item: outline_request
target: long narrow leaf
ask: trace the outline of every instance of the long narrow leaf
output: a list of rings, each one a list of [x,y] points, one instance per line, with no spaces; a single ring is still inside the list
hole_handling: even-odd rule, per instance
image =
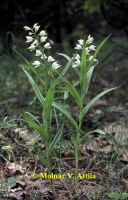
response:
[[[80,107],[82,107],[82,103],[81,98],[75,87],[75,86],[65,79],[63,79],[65,83],[68,90],[74,98],[76,102],[79,106]]]
[[[86,53],[85,46],[84,44],[82,51],[81,63],[80,70],[80,80],[81,94],[83,98],[83,93],[85,89],[84,86],[85,88],[85,83],[87,75],[87,64]]]
[[[102,130],[100,129],[96,129],[88,132],[80,139],[81,143],[84,143],[85,139],[87,139],[90,135],[90,134],[94,133],[98,133],[102,135],[103,135],[107,134]]]
[[[88,92],[88,90],[90,85],[91,79],[95,66],[93,66],[88,70],[87,75],[87,77],[85,81],[85,85],[86,84],[84,87],[85,89],[84,93],[84,97]]]
[[[93,63],[97,56],[99,52],[108,39],[110,36],[110,35],[104,39],[97,48],[94,55],[92,60],[91,61],[88,66],[88,70],[93,64]]]
[[[21,59],[25,61],[27,65],[30,65],[29,61],[19,52],[15,49],[17,48],[13,48],[13,50]]]
[[[45,131],[43,127],[44,126],[42,126],[36,122],[32,116],[27,113],[23,113],[23,117],[24,119],[28,124],[31,128],[32,128],[45,139]]]
[[[79,131],[79,127],[76,121],[75,120],[67,110],[61,105],[54,102],[52,105],[54,106],[52,107],[55,107],[57,109],[67,117],[70,121],[76,130],[77,131]]]
[[[84,116],[94,104],[95,102],[107,93],[111,91],[116,89],[118,87],[114,88],[108,89],[102,92],[92,99],[84,108],[82,112],[82,119]]]
[[[39,87],[37,85],[29,73],[24,69],[23,70],[27,76],[29,80],[36,95],[36,96],[42,105],[43,107],[44,105],[45,99],[40,91]]]
[[[41,126],[41,124],[37,118],[29,112],[25,112],[25,114],[29,115],[31,118],[32,119],[35,121]]]
[[[63,133],[63,124],[60,129],[59,129],[52,142],[50,145],[49,150],[51,154],[54,149],[55,145],[57,145],[59,143]]]
[[[67,55],[63,53],[56,53],[59,55],[63,56],[65,58],[69,61],[72,59]]]
[[[45,122],[50,125],[49,123],[50,123],[51,110],[54,96],[55,87],[55,83],[52,83],[46,95],[46,99],[44,105],[44,114]]]

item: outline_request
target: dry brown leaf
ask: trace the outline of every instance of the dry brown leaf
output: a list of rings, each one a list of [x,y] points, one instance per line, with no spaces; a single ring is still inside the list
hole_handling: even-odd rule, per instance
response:
[[[125,190],[128,190],[128,179],[124,179],[121,181]]]
[[[10,192],[10,197],[15,198],[17,200],[23,200],[26,193],[21,187],[17,187],[19,188],[11,189]]]
[[[19,174],[23,174],[23,173],[25,170],[22,165],[18,164],[17,165],[14,161],[13,163],[9,162],[7,165],[7,169],[10,175]]]
[[[99,149],[100,152],[108,153],[111,153],[112,151],[112,146],[109,145],[107,146]]]
[[[80,146],[81,152],[81,153],[85,154],[86,152],[90,154],[91,155],[92,155],[97,152],[102,152],[108,154],[106,153],[111,153],[112,151],[112,145],[111,141],[108,141],[104,140],[100,137],[91,137],[86,143]]]
[[[67,158],[74,157],[74,153],[72,152],[64,152],[64,157]]]

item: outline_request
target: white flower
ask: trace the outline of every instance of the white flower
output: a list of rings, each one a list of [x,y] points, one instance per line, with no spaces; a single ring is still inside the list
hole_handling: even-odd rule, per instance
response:
[[[90,50],[95,51],[96,46],[92,45],[88,47],[89,49]]]
[[[81,60],[76,60],[75,63],[78,67],[79,66],[81,62],[79,61]]]
[[[27,31],[31,30],[31,28],[27,26],[24,26],[24,29]]]
[[[29,35],[32,35],[34,33],[30,32],[29,31]]]
[[[38,41],[36,40],[31,44],[34,45],[38,45]]]
[[[47,57],[44,53],[41,57],[41,59],[46,59]]]
[[[27,40],[26,42],[29,43],[27,42],[32,42],[33,41],[33,37],[29,36],[26,36]]]
[[[78,67],[78,65],[74,64],[73,63],[72,68]]]
[[[47,35],[46,37],[44,36],[43,36],[40,38],[41,42],[45,42],[47,38]]]
[[[80,43],[78,44],[83,45],[84,44],[84,40],[82,39],[81,39],[77,41]]]
[[[27,48],[31,51],[35,50],[36,46],[35,48],[35,45],[31,44],[31,46]]]
[[[81,50],[82,48],[83,47],[79,44],[77,44],[75,48],[77,50]]]
[[[36,52],[35,56],[41,56],[42,54],[43,53],[39,50],[36,50]]]
[[[55,60],[52,56],[48,56],[48,62],[53,62]]]
[[[74,54],[75,61],[74,62],[72,65],[73,69],[74,68],[79,66],[81,62],[80,59],[80,55],[78,54]]]
[[[80,55],[78,54],[76,54],[74,55],[76,60],[79,60],[80,59]]]
[[[46,31],[42,30],[39,34],[41,36],[46,36],[47,35]]]
[[[45,44],[44,47],[44,48],[48,49],[51,48],[50,43],[49,42]]]
[[[57,62],[53,62],[52,67],[54,69],[56,69],[60,67],[61,65],[60,66]]]
[[[39,31],[40,25],[39,27],[38,23],[35,23],[33,27],[37,33],[38,29]]]
[[[34,65],[36,67],[40,66],[41,63],[39,61],[35,61],[31,64]]]
[[[89,34],[87,41],[86,40],[86,44],[91,44],[93,41],[94,40],[93,37],[92,38]]]

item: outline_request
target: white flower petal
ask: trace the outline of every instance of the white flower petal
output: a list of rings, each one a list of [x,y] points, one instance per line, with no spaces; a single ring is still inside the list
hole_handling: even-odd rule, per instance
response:
[[[81,39],[77,41],[80,43],[78,44],[83,45],[84,44],[84,40],[82,39]]]
[[[43,53],[39,50],[36,50],[36,52],[35,56],[41,56],[42,54]]]
[[[79,66],[81,64],[80,60],[76,60],[75,63],[75,64]]]
[[[31,32],[29,32],[30,37],[32,35],[34,34]]]
[[[76,60],[79,60],[80,59],[80,55],[79,54],[75,54],[74,56]]]
[[[44,53],[41,57],[41,59],[46,59],[47,57]]]
[[[33,27],[37,33],[38,29],[39,31],[40,25],[39,27],[38,23],[35,23],[33,26]]]
[[[33,37],[29,36],[26,36],[27,40],[26,42],[28,43],[33,41]]]
[[[54,69],[56,69],[60,67],[61,65],[60,66],[57,62],[53,62],[52,67]]]
[[[48,62],[53,62],[55,60],[52,56],[48,56]]]
[[[31,64],[34,65],[36,67],[40,66],[41,63],[39,61],[35,61]]]
[[[35,48],[35,45],[32,44],[30,47],[27,48],[31,51],[35,50],[36,46]]]
[[[46,41],[47,37],[48,36],[44,37],[46,36],[42,36],[40,39],[40,40],[42,43]]]
[[[41,36],[46,36],[47,35],[46,31],[42,30],[39,34]]]
[[[38,41],[36,40],[31,44],[36,45],[38,45]]]
[[[89,34],[87,41],[86,40],[86,44],[91,44],[93,41],[94,40],[93,37],[92,38]]]
[[[74,64],[73,63],[72,68],[78,67],[78,65]]]
[[[27,31],[31,30],[31,28],[27,26],[24,26],[24,29]]]
[[[83,47],[79,44],[77,44],[75,48],[77,50],[81,50],[82,48]]]
[[[92,45],[88,47],[90,49],[88,50],[95,51],[96,46]]]
[[[44,48],[49,49],[51,48],[50,43],[46,43],[44,46]]]

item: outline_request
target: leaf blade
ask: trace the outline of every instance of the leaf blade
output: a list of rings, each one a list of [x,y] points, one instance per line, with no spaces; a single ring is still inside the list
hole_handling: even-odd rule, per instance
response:
[[[49,150],[51,154],[56,144],[59,143],[60,140],[62,136],[63,132],[62,133],[63,129],[63,124],[60,129],[58,131],[51,143],[49,147]]]
[[[42,124],[38,124],[36,120],[35,122],[35,116],[33,119],[32,115],[31,115],[27,112],[22,114],[24,119],[26,122],[27,123],[29,123],[27,124],[37,132],[39,133],[37,134],[40,134],[45,140],[45,132],[43,126],[40,125]]]
[[[108,89],[100,93],[90,101],[89,102],[84,108],[82,111],[82,119],[84,116],[94,104],[96,101],[109,92],[113,90],[117,89],[117,87],[109,89]]]
[[[71,115],[63,106],[59,104],[54,102],[52,105],[62,113],[68,118],[74,127],[78,132],[79,128],[79,127],[77,123],[73,117]]]
[[[35,93],[37,98],[40,102],[43,107],[44,105],[45,99],[40,91],[39,87],[37,85],[29,73],[24,69],[23,70],[27,76],[30,82]]]

